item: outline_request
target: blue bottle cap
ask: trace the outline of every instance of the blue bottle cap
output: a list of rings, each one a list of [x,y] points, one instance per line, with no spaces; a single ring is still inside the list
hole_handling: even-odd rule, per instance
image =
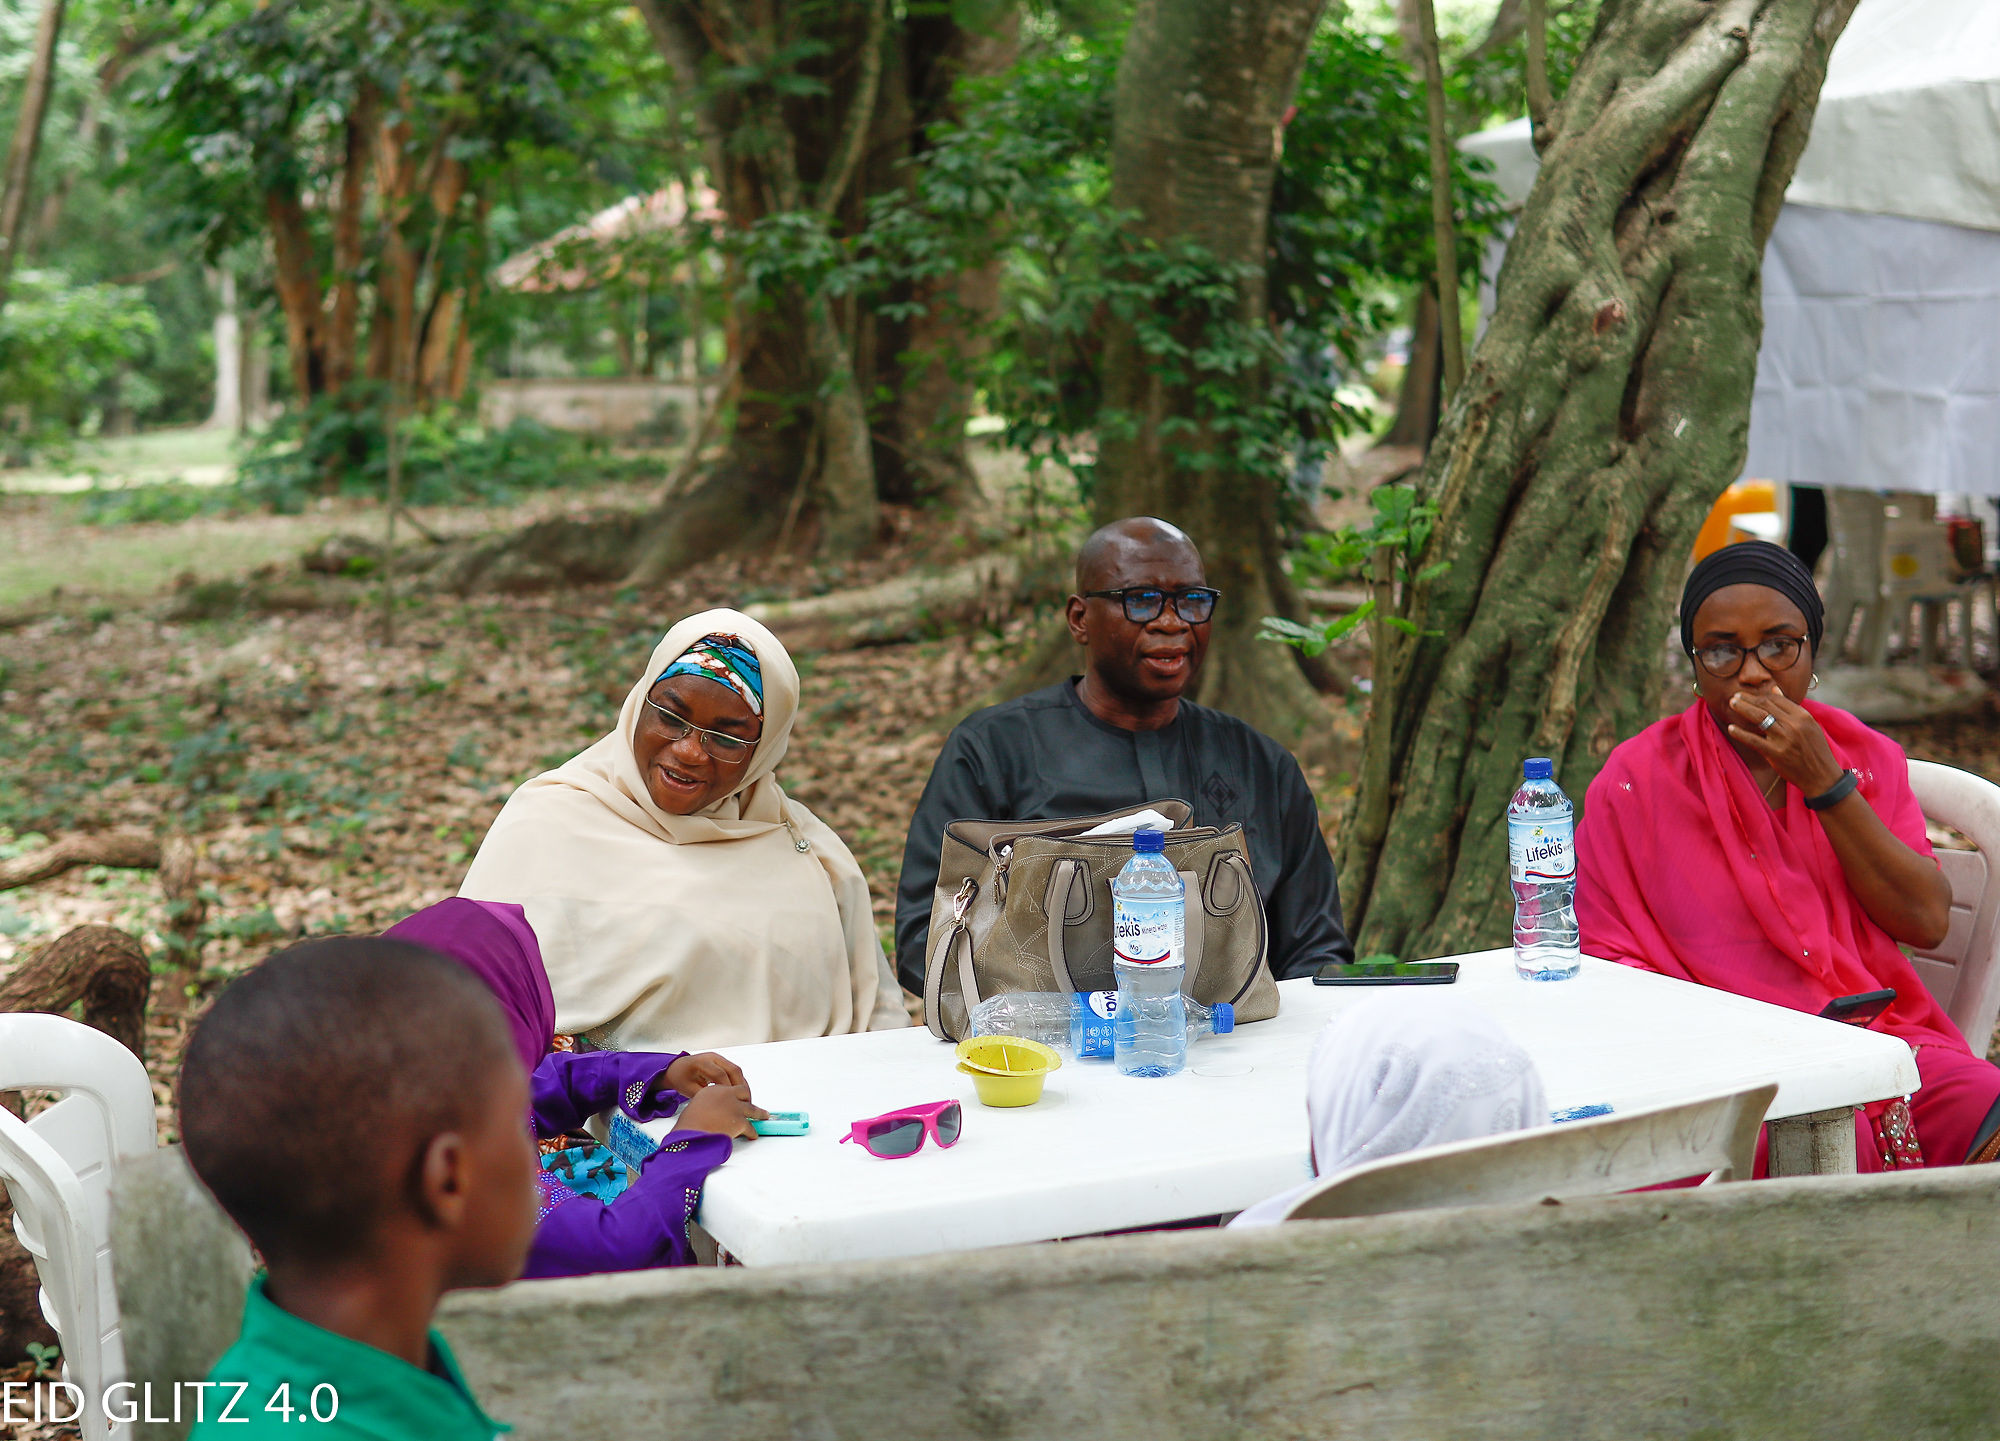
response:
[[[1219,1035],[1230,1033],[1234,1028],[1234,1012],[1232,1003],[1218,1002],[1212,1009],[1212,1029],[1214,1034]]]
[[[1523,774],[1525,779],[1533,780],[1540,779],[1551,779],[1553,774],[1553,764],[1550,758],[1529,758],[1523,761]]]
[[[1165,833],[1156,829],[1142,828],[1133,832],[1133,848],[1135,852],[1143,854],[1163,854]]]

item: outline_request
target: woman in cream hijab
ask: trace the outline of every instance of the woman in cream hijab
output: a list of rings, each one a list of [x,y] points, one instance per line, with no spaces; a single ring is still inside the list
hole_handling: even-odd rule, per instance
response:
[[[867,885],[847,846],[806,808],[785,795],[776,777],[799,703],[798,674],[786,650],[765,627],[734,610],[712,610],[686,618],[669,630],[623,703],[616,729],[570,761],[521,785],[496,818],[459,889],[464,898],[520,904],[538,939],[554,996],[558,1033],[584,1033],[607,1049],[681,1051],[906,1026],[909,1020],[875,930]]]

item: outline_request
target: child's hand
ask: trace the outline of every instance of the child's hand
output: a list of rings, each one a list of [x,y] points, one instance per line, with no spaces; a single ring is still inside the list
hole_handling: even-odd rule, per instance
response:
[[[713,1052],[687,1054],[671,1064],[664,1073],[665,1084],[686,1098],[693,1098],[705,1088],[713,1086],[747,1086],[746,1078],[735,1064]]]
[[[702,1089],[681,1111],[673,1129],[699,1130],[742,1139],[754,1139],[755,1133],[750,1124],[753,1119],[768,1119],[768,1112],[754,1105],[747,1085],[714,1084]]]

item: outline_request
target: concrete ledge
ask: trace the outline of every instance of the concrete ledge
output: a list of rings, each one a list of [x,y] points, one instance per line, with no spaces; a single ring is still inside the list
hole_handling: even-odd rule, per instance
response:
[[[1062,1438],[1522,1438],[1988,1438],[2000,1429],[2000,1167],[1865,1177],[1815,1178],[1539,1204],[1014,1248],[860,1265],[658,1272],[535,1283],[450,1298],[439,1320],[490,1413],[515,1425],[518,1441],[583,1441],[655,1434],[756,1438]],[[142,1256],[118,1257],[133,1355],[165,1355],[153,1336],[209,1311],[175,1303],[163,1282],[125,1283],[169,1254],[164,1222]]]

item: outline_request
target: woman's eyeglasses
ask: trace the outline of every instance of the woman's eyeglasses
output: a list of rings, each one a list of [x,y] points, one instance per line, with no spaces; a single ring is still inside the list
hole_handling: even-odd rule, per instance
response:
[[[679,742],[692,732],[698,734],[700,747],[711,757],[722,762],[737,762],[746,758],[756,743],[694,725],[683,717],[648,698],[646,703],[659,716],[659,723],[670,744]]]
[[[841,1142],[856,1141],[873,1156],[885,1159],[900,1159],[912,1155],[920,1149],[928,1132],[941,1149],[951,1147],[959,1140],[962,1127],[962,1108],[957,1100],[905,1108],[851,1123],[849,1134],[841,1138]]]
[[[1704,669],[1719,679],[1731,678],[1740,671],[1748,651],[1731,643],[1717,643],[1695,649],[1692,653]],[[1754,652],[1767,671],[1775,672],[1787,669],[1794,663],[1806,642],[1802,637],[1774,636],[1766,639],[1754,647]]]
[[[1196,587],[1171,592],[1148,588],[1132,588],[1083,592],[1085,598],[1113,598],[1121,601],[1125,618],[1136,624],[1147,623],[1159,617],[1170,599],[1179,618],[1191,625],[1206,623],[1210,620],[1220,595],[1218,588]]]

